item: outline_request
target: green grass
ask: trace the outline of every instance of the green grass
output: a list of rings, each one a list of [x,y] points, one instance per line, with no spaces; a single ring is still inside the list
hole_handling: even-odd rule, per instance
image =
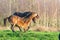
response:
[[[18,32],[20,31],[13,32],[9,30],[3,30],[5,31],[0,31],[0,40],[58,40],[58,34],[60,33],[56,32],[40,32],[32,31],[22,32]]]

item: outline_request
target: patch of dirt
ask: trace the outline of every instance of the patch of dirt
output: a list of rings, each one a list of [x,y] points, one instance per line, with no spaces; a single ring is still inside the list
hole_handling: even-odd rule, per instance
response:
[[[35,31],[50,31],[48,32],[53,31],[51,32],[56,31],[54,32],[60,31],[60,26],[59,28],[57,27],[47,27],[42,26],[38,27],[30,27],[29,31],[30,30]],[[5,27],[7,26],[0,26],[0,30],[11,30],[11,28],[9,26]],[[14,30],[19,30],[19,28],[18,27],[14,27]]]
[[[11,30],[10,26],[0,26],[0,30]],[[19,30],[18,27],[14,27],[14,30]]]
[[[51,27],[39,26],[40,27],[36,26],[38,27],[31,27],[30,30],[37,31],[44,31],[55,32],[60,32],[60,26],[59,28],[57,27]]]

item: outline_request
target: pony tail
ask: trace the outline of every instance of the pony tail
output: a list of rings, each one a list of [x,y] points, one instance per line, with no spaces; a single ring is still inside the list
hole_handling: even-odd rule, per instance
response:
[[[6,26],[6,21],[8,18],[9,17],[5,18],[4,19],[4,26]]]

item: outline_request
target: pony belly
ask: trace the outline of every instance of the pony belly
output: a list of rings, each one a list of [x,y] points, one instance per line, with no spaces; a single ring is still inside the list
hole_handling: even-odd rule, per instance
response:
[[[27,29],[29,25],[25,23],[18,22],[17,24],[20,28],[25,29]]]
[[[21,28],[25,25],[20,21],[21,22],[17,22],[17,25]]]

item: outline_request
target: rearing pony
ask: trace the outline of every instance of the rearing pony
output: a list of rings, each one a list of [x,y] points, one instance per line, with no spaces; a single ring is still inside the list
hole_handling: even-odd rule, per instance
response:
[[[31,12],[31,14],[26,18],[22,17],[24,18],[22,18],[18,16],[12,15],[4,19],[6,19],[8,19],[9,23],[10,21],[12,31],[14,32],[14,26],[17,25],[19,29],[23,29],[24,31],[24,32],[28,30],[29,28],[29,26],[33,18],[36,18],[34,17],[39,18],[37,16],[39,15],[33,12]],[[4,22],[5,25],[6,20]]]

